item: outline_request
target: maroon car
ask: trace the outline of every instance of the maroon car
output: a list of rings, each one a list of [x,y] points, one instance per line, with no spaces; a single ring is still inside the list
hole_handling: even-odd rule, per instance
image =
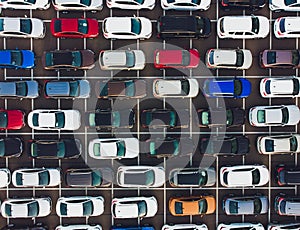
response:
[[[264,51],[260,53],[260,64],[262,68],[300,68],[300,50],[264,50]]]

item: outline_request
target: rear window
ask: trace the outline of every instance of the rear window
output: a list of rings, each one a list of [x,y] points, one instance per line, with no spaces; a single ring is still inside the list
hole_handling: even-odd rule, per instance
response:
[[[209,59],[209,63],[214,64],[214,50],[211,50],[210,52]]]
[[[223,17],[220,21],[220,29],[219,27],[220,31],[220,32],[224,33],[225,32],[224,29],[224,19]]]
[[[93,214],[93,207],[94,209],[92,201],[86,201],[88,202],[84,202],[83,205],[83,215],[88,216]]]
[[[61,20],[57,19],[59,20],[55,20],[54,23],[54,31],[57,32],[61,32],[62,28],[61,30]]]
[[[82,33],[83,34],[87,34],[88,32],[88,28],[89,30],[88,24],[86,19],[78,19],[78,32]]]
[[[289,113],[287,108],[284,108],[280,111],[282,111],[282,123],[285,124],[289,121]]]
[[[50,182],[50,176],[49,172],[45,170],[46,171],[43,171],[39,173],[38,174],[39,181],[39,185],[45,185],[45,186],[49,184]]]
[[[253,185],[257,185],[260,181],[260,174],[258,169],[256,169],[252,171],[252,183]]]
[[[232,214],[237,214],[238,212],[238,202],[232,201],[230,201],[229,204],[229,212]]]
[[[290,137],[290,151],[297,151],[298,146],[297,139],[294,135],[291,139]]]
[[[207,206],[207,201],[204,199],[200,200],[198,203],[199,213],[201,214],[205,214],[207,212],[208,204]]]
[[[263,110],[258,110],[257,115],[257,119],[258,123],[264,123],[265,121],[265,111]]]
[[[6,128],[8,124],[7,113],[5,112],[0,112],[0,127],[2,128]]]
[[[180,202],[175,202],[175,213],[178,214],[183,214],[182,203]]]
[[[190,52],[186,50],[182,50],[182,65],[184,66],[188,66],[190,63]]]
[[[240,80],[236,79],[234,81],[234,95],[237,96],[238,96],[242,94],[242,84]]]
[[[237,67],[241,67],[243,65],[244,61],[244,55],[242,50],[237,50],[236,53],[236,65]]]
[[[131,18],[131,32],[135,34],[140,34],[141,32],[141,23],[139,19],[137,18]]]
[[[183,91],[184,95],[188,95],[190,90],[190,85],[188,80],[182,80],[181,83],[181,90]]]
[[[86,6],[90,6],[92,1],[93,0],[80,0],[80,3],[86,5]]]
[[[279,28],[282,33],[285,32],[286,32],[285,25],[285,18],[284,18],[282,19],[281,19],[279,24]]]
[[[267,94],[271,94],[270,85],[271,87],[271,82],[269,79],[267,82],[266,80],[265,86],[265,90]]]
[[[267,54],[267,64],[272,64],[276,63],[276,52],[272,51],[268,51]]]
[[[297,3],[297,0],[284,0],[285,5],[287,6]]]
[[[266,152],[273,152],[274,150],[274,141],[272,140],[265,140],[265,146]]]
[[[256,17],[252,17],[252,32],[256,34],[260,33],[259,32],[259,19]]]

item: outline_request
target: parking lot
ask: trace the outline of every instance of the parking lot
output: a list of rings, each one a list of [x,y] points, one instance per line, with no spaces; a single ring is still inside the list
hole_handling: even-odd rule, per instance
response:
[[[166,168],[166,179],[170,169],[187,165],[196,167],[201,166],[215,166],[217,173],[217,181],[219,182],[219,168],[224,165],[253,164],[264,164],[269,168],[271,181],[265,186],[256,188],[223,188],[218,182],[214,187],[181,189],[171,187],[167,180],[163,187],[151,189],[132,189],[119,187],[115,184],[108,188],[71,188],[66,186],[64,179],[60,187],[48,188],[29,188],[21,189],[11,186],[0,190],[0,201],[14,197],[52,196],[52,214],[44,218],[28,219],[6,219],[0,216],[0,228],[10,222],[23,225],[41,222],[45,223],[49,229],[53,229],[60,224],[100,223],[104,230],[108,230],[111,226],[120,224],[124,226],[144,225],[149,224],[160,230],[165,223],[205,223],[209,229],[215,229],[219,223],[248,222],[261,222],[266,227],[268,223],[276,221],[282,223],[295,222],[298,218],[278,216],[275,212],[273,203],[275,196],[280,192],[292,195],[298,195],[298,187],[277,187],[274,181],[274,170],[276,165],[283,163],[287,165],[298,165],[298,155],[279,155],[275,156],[259,155],[256,149],[256,140],[259,135],[298,133],[298,126],[263,128],[250,127],[247,116],[244,126],[227,129],[214,129],[198,128],[196,113],[197,109],[217,106],[222,107],[240,107],[248,111],[252,106],[265,105],[298,104],[298,99],[293,98],[275,99],[263,99],[259,92],[259,80],[265,76],[298,76],[298,70],[290,69],[267,70],[259,67],[258,54],[265,49],[298,49],[299,39],[289,39],[279,40],[274,37],[272,29],[274,19],[281,16],[298,16],[298,13],[271,13],[267,6],[253,14],[267,16],[270,20],[270,33],[267,38],[255,40],[219,40],[216,34],[216,20],[222,16],[229,15],[250,15],[252,12],[238,10],[227,12],[220,10],[217,1],[213,0],[210,9],[204,12],[172,11],[163,11],[158,0],[153,11],[147,11],[109,10],[105,5],[102,11],[95,13],[74,12],[65,14],[56,12],[52,6],[46,11],[20,11],[2,10],[2,16],[34,17],[43,19],[47,26],[46,38],[37,40],[29,39],[1,39],[0,49],[29,49],[34,51],[36,55],[36,68],[29,70],[12,70],[8,69],[0,70],[1,80],[28,79],[38,80],[42,86],[46,79],[86,79],[90,81],[91,87],[91,97],[87,99],[65,100],[46,99],[43,94],[37,99],[12,100],[4,99],[0,100],[1,107],[7,109],[21,109],[27,114],[34,109],[79,109],[82,113],[92,111],[96,108],[134,108],[136,115],[136,123],[132,130],[122,129],[98,131],[85,127],[83,118],[81,128],[74,132],[50,132],[32,130],[27,126],[18,131],[2,131],[1,136],[21,136],[25,142],[31,139],[54,139],[72,137],[80,139],[83,147],[82,158],[66,160],[38,160],[30,159],[25,150],[20,158],[2,159],[0,163],[0,167],[7,167],[12,171],[22,167],[60,167],[64,171],[70,168],[93,167],[108,166],[116,170],[119,165],[156,165],[160,164]],[[138,137],[142,142],[149,138],[172,136],[192,137],[196,144],[201,136],[224,135],[245,135],[249,137],[251,145],[249,154],[245,156],[225,157],[203,157],[198,150],[199,146],[195,146],[195,152],[192,157],[175,158],[170,160],[164,159],[146,158],[142,152],[137,159],[115,160],[95,160],[88,157],[87,147],[90,140],[96,137]],[[234,76],[242,76],[250,80],[252,84],[252,93],[247,99],[207,99],[201,93],[194,99],[168,99],[160,100],[153,97],[152,92],[152,81],[156,78],[184,76],[190,76],[197,79],[201,87],[205,79],[209,77]],[[176,15],[199,15],[208,17],[212,22],[212,33],[209,38],[197,40],[176,39],[166,42],[156,38],[156,21],[160,15]],[[153,33],[151,39],[142,41],[126,40],[116,40],[112,41],[104,39],[101,29],[101,23],[107,16],[133,16],[142,16],[151,19],[153,27]],[[41,59],[43,51],[59,49],[76,49],[92,49],[95,53],[96,68],[86,71],[47,71],[42,68]],[[100,78],[141,78],[147,82],[147,97],[142,99],[114,100],[97,99],[94,90],[95,82]],[[56,215],[55,208],[56,200],[62,196],[73,196],[76,195],[102,195],[105,200],[105,213],[98,217],[82,218],[60,218]],[[156,217],[139,220],[135,219],[112,219],[110,212],[110,204],[113,197],[141,196],[153,196],[157,197],[159,208]],[[57,39],[51,35],[49,25],[51,19],[56,17],[85,17],[96,18],[99,22],[99,37],[95,39]],[[245,71],[229,70],[208,70],[203,63],[206,51],[211,48],[237,48],[235,47],[250,49],[253,56],[253,63],[251,68]],[[158,70],[153,67],[153,54],[155,49],[172,47],[195,48],[200,52],[202,62],[197,69],[180,71],[172,69],[168,70]],[[141,127],[139,115],[141,110],[150,108],[163,108],[190,109],[190,127],[186,129],[145,129]],[[145,52],[147,63],[146,68],[141,71],[101,71],[98,62],[98,55],[100,50],[114,49],[140,49]],[[168,208],[168,201],[171,196],[187,196],[209,194],[216,196],[217,208],[214,215],[183,217],[175,217],[170,214]],[[226,216],[222,209],[222,200],[224,196],[232,193],[236,195],[253,195],[258,193],[268,195],[270,207],[268,214],[256,216]]]

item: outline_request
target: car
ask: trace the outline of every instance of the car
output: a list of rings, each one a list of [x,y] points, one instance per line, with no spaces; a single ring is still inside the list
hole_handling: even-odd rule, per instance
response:
[[[106,168],[88,168],[72,169],[68,169],[65,174],[65,179],[67,186],[74,187],[108,187],[112,184],[113,180],[113,174],[114,176],[112,169],[110,168],[104,167]]]
[[[25,114],[23,111],[19,110],[10,110],[0,109],[0,130],[18,130],[24,127],[25,126],[24,119]]]
[[[243,196],[241,197],[237,196],[231,195],[224,198],[222,203],[223,209],[226,215],[253,215],[266,214],[268,211],[269,206],[268,197],[263,195],[259,195]]]
[[[144,166],[138,165],[140,166],[120,166],[117,171],[116,177],[117,183],[120,187],[135,187],[133,188],[142,187],[150,188],[156,187],[160,187],[164,185],[165,181],[165,170],[163,167],[147,166],[142,165]]]
[[[161,98],[167,97],[170,98],[192,98],[197,96],[199,91],[199,87],[197,79],[187,78],[183,78],[179,79],[155,79],[153,82],[153,93],[154,97]]]
[[[50,7],[50,3],[49,0],[42,0],[38,1],[34,0],[33,1],[25,0],[1,0],[0,3],[0,7],[1,9],[5,9],[24,10],[30,10],[28,9],[37,10],[46,10]]]
[[[217,78],[215,79],[207,79],[204,81],[203,92],[206,97],[215,97],[234,98],[244,98],[249,96],[251,92],[251,82],[248,80],[244,78]]]
[[[95,65],[94,56],[94,52],[90,50],[87,49],[83,50],[64,50],[44,51],[43,53],[42,60],[42,64],[45,70],[59,70],[63,69],[72,70],[70,69],[77,70],[85,70],[92,69]]]
[[[15,49],[17,50],[0,50],[0,68],[22,69],[30,69],[35,67],[35,55],[33,51],[29,50],[21,50]]]
[[[176,68],[197,68],[199,64],[200,60],[200,55],[198,50],[196,49],[173,49],[168,50],[156,49],[154,53],[154,67],[158,69]]]
[[[272,11],[278,12],[285,11],[300,11],[299,1],[297,0],[287,0],[289,1],[281,0],[270,0],[269,3],[269,9]]]
[[[211,23],[209,18],[191,15],[166,15],[164,16],[160,16],[157,22],[157,37],[162,39],[181,38],[194,38],[196,39],[209,37],[211,33]]]
[[[2,188],[6,187],[10,184],[11,180],[11,174],[9,169],[7,168],[0,168],[0,188]]]
[[[70,109],[71,110],[62,110],[42,109],[38,109],[31,111],[28,115],[28,124],[30,128],[37,130],[78,130],[81,124],[81,116],[79,111]]]
[[[111,230],[155,230],[154,227],[145,225],[145,226],[128,227],[116,226],[112,226]]]
[[[4,218],[25,218],[44,217],[50,215],[52,202],[50,197],[43,197],[41,198],[18,198],[8,199],[4,200],[2,204],[1,205],[1,213]]]
[[[199,127],[208,127],[210,128],[220,126],[226,126],[227,128],[236,126],[240,126],[244,124],[245,120],[245,110],[241,108],[235,107],[222,108],[218,107],[220,108],[199,109],[197,111],[199,122]]]
[[[291,167],[281,164],[275,167],[275,180],[278,186],[287,186],[300,185],[300,172],[299,168]]]
[[[2,228],[0,229],[3,230],[45,230],[49,229],[45,225],[41,223],[36,223],[38,224],[30,225],[21,225],[9,224]]]
[[[103,6],[103,0],[92,0],[88,1],[72,0],[52,0],[52,4],[57,11],[89,11],[96,12],[102,10]]]
[[[169,200],[169,212],[174,216],[182,216],[201,215],[212,214],[215,212],[216,206],[216,201],[214,197],[210,195],[198,195],[200,196],[179,197],[171,197]]]
[[[263,68],[300,68],[300,50],[286,50],[280,49],[282,50],[266,50],[262,51],[259,55],[260,65]]]
[[[80,224],[78,225],[60,225],[55,228],[55,230],[102,230],[102,229],[101,225],[97,224],[96,226],[95,224],[91,225]]]
[[[131,218],[140,218],[140,219],[148,217],[154,217],[158,210],[158,204],[156,198],[153,196],[148,197],[144,197],[140,196],[142,197],[133,197],[113,198],[113,199],[111,203],[111,211],[113,218],[120,218],[124,219]]]
[[[79,139],[61,139],[59,140],[29,140],[28,145],[28,154],[30,157],[42,159],[60,159],[77,158],[80,156],[82,149],[81,143],[80,143]]]
[[[169,176],[169,182],[172,187],[206,187],[213,186],[216,182],[216,172],[214,168],[212,167],[201,167],[197,168],[175,168],[170,171]]]
[[[250,108],[249,113],[249,123],[253,126],[259,127],[274,126],[276,126],[297,125],[300,119],[300,112],[298,106],[294,105],[275,105],[271,106],[257,106]]]
[[[0,37],[7,37],[26,38],[30,38],[41,39],[45,37],[46,27],[44,23],[41,19],[36,18],[32,18],[8,17],[0,17]]]
[[[17,157],[21,156],[21,155],[23,151],[23,147],[24,145],[22,139],[17,137],[2,137],[4,138],[0,138],[0,158],[4,158]]]
[[[214,69],[221,68],[228,69],[245,70],[250,68],[252,64],[252,55],[250,50],[246,49],[211,49],[207,51],[205,61],[206,59],[206,66],[209,68]]]
[[[40,87],[37,81],[33,80],[28,80],[30,81],[25,80],[21,81],[17,80],[18,81],[4,81],[0,82],[0,97],[2,98],[15,99],[21,99],[26,98],[33,99],[39,97],[39,89]]]
[[[269,171],[265,165],[235,165],[233,166],[224,166],[220,168],[220,182],[222,186],[231,188],[234,187],[251,187],[262,186],[268,183],[269,181]]]
[[[187,230],[191,229],[196,230],[208,230],[207,225],[205,224],[178,224],[172,225],[166,224],[160,229],[163,230]]]
[[[220,0],[220,4],[219,5],[222,9],[226,11],[230,11],[232,9],[244,9],[252,11],[255,11],[261,9],[265,6],[266,2],[265,0],[227,0]]]
[[[232,230],[237,229],[235,230],[243,229],[260,230],[265,230],[264,226],[260,223],[252,223],[246,222],[248,223],[238,223],[224,224],[222,223],[218,225],[217,230]]]
[[[89,98],[90,94],[90,85],[89,81],[85,80],[76,80],[66,81],[56,80],[48,81],[48,79],[45,83],[44,88],[44,94],[46,98],[52,98],[56,99],[61,98],[66,99],[85,98]]]
[[[151,37],[152,33],[152,25],[150,19],[143,17],[109,17],[105,18],[102,24],[102,30],[103,34],[106,39],[148,39]]]
[[[285,229],[294,230],[299,230],[300,228],[300,223],[289,223],[283,224],[273,223],[269,223],[267,229],[268,230],[281,230]]]
[[[112,99],[116,98],[119,99],[138,98],[142,98],[146,96],[147,94],[146,89],[147,89],[146,85],[146,81],[145,81],[141,79],[126,79],[122,80],[122,79],[118,80],[114,79],[104,79],[106,80],[101,80],[96,82],[95,87],[96,96],[99,98]]]
[[[273,30],[274,30],[274,34],[276,38],[299,38],[300,36],[300,30],[299,25],[298,27],[300,21],[300,17],[294,17],[288,16],[290,17],[280,17],[275,20]]]
[[[250,143],[249,139],[245,136],[239,135],[241,136],[220,136],[204,137],[200,139],[200,153],[207,155],[214,155],[212,156],[223,155],[227,156],[244,155],[250,152]]]
[[[267,98],[288,97],[299,97],[300,95],[300,78],[292,76],[293,77],[287,77],[265,78],[261,79],[260,84],[260,93],[262,97]]]
[[[282,135],[261,136],[260,135],[257,139],[257,149],[260,154],[288,154],[299,153],[300,151],[300,135],[298,134],[286,134]]]
[[[185,137],[179,138],[167,137],[165,138],[158,138],[148,139],[144,142],[143,143],[143,150],[141,150],[146,156],[151,157],[161,158],[164,157],[176,157],[185,156],[193,154],[195,149],[195,145],[193,139],[191,138],[183,138]]]
[[[146,9],[150,10],[154,9],[155,5],[155,0],[146,0],[142,1],[134,0],[107,0],[106,3],[107,7],[110,8],[115,8],[127,10],[137,10]]]
[[[276,213],[281,216],[299,216],[300,214],[299,208],[300,206],[300,198],[298,197],[291,196],[287,196],[284,194],[280,194],[275,197],[274,208]]]
[[[56,214],[60,217],[83,217],[100,216],[104,211],[104,198],[101,196],[73,196],[71,197],[61,197],[57,200],[56,207]]]
[[[179,110],[163,109],[159,109],[153,108],[155,109],[146,109],[141,112],[140,121],[143,128],[188,128],[189,124],[189,119],[190,119],[188,111],[184,109]]]
[[[50,30],[51,32],[54,37],[63,38],[95,38],[99,35],[98,26],[98,22],[96,19],[88,18],[53,18],[50,23]]]
[[[115,159],[130,158],[134,158],[138,157],[139,153],[139,140],[136,138],[133,137],[129,138],[99,138],[90,140],[88,147],[88,150],[89,156],[95,159]]]
[[[145,53],[141,50],[101,50],[99,56],[99,60],[100,68],[103,70],[143,70],[146,64]]]
[[[104,128],[108,129],[121,128],[132,128],[134,124],[135,120],[135,115],[134,110],[130,109],[115,110],[107,109],[97,109],[94,111],[90,111],[85,113],[85,123],[87,127],[99,129]]]
[[[18,169],[13,171],[12,176],[12,184],[16,187],[45,187],[58,186],[61,182],[61,172],[60,168],[48,168],[42,167],[44,168],[24,168]]]
[[[269,32],[269,21],[267,17],[262,16],[258,16],[250,15],[252,16],[244,15],[242,16],[224,16],[218,19],[217,24],[217,31],[218,37],[222,39],[226,38],[237,39],[245,39],[264,38],[268,36]]]
[[[211,0],[202,0],[198,1],[188,0],[171,0],[173,1],[167,0],[161,0],[161,6],[163,10],[189,10],[193,11],[198,10],[204,11],[209,9],[211,2]]]

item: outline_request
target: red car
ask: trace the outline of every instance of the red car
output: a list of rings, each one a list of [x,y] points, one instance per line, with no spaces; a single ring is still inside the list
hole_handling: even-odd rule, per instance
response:
[[[99,32],[98,26],[98,22],[96,19],[84,18],[55,18],[51,20],[50,27],[52,35],[56,37],[73,38],[94,38],[98,36]]]
[[[25,126],[24,119],[24,112],[23,112],[19,110],[10,110],[0,109],[0,130],[4,130],[6,129],[11,130],[15,130],[20,129]]]
[[[158,69],[165,68],[195,68],[197,67],[199,63],[199,59],[200,59],[198,50],[194,49],[189,49],[191,50],[155,50],[154,57],[154,64],[155,68],[160,68]]]

